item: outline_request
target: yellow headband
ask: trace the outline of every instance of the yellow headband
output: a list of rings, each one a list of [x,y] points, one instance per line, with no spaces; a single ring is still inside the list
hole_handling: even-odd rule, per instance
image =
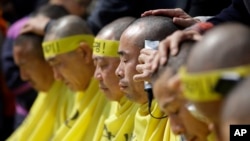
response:
[[[96,55],[100,56],[113,57],[119,57],[118,53],[119,41],[109,40],[95,39],[93,46],[93,54]]]
[[[60,54],[67,53],[76,49],[79,47],[79,43],[82,42],[86,42],[92,49],[92,46],[94,39],[93,35],[89,35],[81,34],[82,35],[77,35],[64,38],[59,39],[57,40],[45,42],[42,43],[43,51],[45,59],[48,59],[55,56]]]
[[[195,73],[188,73],[185,68],[181,68],[179,72],[180,77],[183,85],[183,92],[185,97],[189,100],[199,102],[211,101],[218,100],[222,98],[224,93],[219,93],[215,90],[219,83],[219,80],[226,77],[231,79],[231,80],[240,78],[241,77],[245,77],[250,74],[250,65],[246,65],[248,66],[245,66],[230,68],[212,71],[207,72]]]

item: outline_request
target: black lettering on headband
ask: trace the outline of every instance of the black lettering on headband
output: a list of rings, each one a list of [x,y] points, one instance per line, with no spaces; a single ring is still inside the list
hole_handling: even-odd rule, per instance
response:
[[[56,43],[53,43],[45,45],[43,49],[45,53],[50,53],[51,52],[56,53],[60,51],[59,45],[57,41]]]
[[[105,53],[105,49],[106,43],[104,42],[99,42],[95,41],[93,45],[93,47],[96,53],[101,53],[101,47],[103,49],[102,51],[103,55]]]
[[[101,44],[100,42],[94,42],[93,47],[95,51],[95,52],[99,53],[100,52],[100,48]]]

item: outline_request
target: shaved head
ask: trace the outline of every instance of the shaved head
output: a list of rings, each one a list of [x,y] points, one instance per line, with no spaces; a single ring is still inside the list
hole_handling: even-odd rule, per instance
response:
[[[144,41],[147,40],[156,40],[161,41],[176,30],[178,29],[176,25],[173,23],[171,18],[160,16],[146,16],[148,17],[143,17],[136,20],[125,30],[123,34],[128,36],[128,38],[134,38],[134,36],[136,36],[136,40],[133,40],[135,45],[139,47],[140,49],[144,47]]]
[[[26,34],[22,34],[17,37],[14,43],[14,47],[20,47],[24,50],[27,50],[28,49],[30,53],[31,54],[35,56],[41,60],[44,60],[45,61],[43,54],[41,43],[42,43],[43,37],[32,33],[24,33]],[[31,44],[31,46],[27,46],[27,44]]]
[[[195,45],[193,50],[192,50],[187,63],[187,71],[193,74],[201,73],[208,71],[219,70],[227,68],[238,67],[244,65],[250,64],[250,46],[249,48],[250,42],[249,38],[250,36],[250,29],[246,26],[240,24],[232,23],[226,23],[228,24],[221,25],[216,27],[205,34],[202,40]],[[209,84],[208,82],[202,86],[208,88],[212,97],[212,93],[216,92],[222,96],[221,98],[217,99],[212,99],[205,101],[195,101],[191,100],[192,102],[202,114],[208,118],[214,125],[214,130],[218,138],[220,138],[220,134],[219,129],[222,106],[224,100],[228,93],[234,86],[229,86],[223,88],[227,90],[220,90],[216,91],[216,87],[220,87],[222,89],[222,85],[227,84],[222,81],[224,79],[219,79],[215,81],[215,83]],[[198,82],[202,82],[201,78]]]
[[[249,48],[250,42],[249,38],[250,36],[250,29],[243,25],[232,23],[226,24],[216,27],[206,34],[200,42],[196,44],[195,48],[192,51],[187,64],[187,68],[189,72],[198,72],[211,70],[223,68],[233,67],[241,65],[250,64],[250,46]]]
[[[123,32],[135,19],[134,17],[124,17],[120,18],[116,20],[115,20],[101,29],[101,30],[98,34],[97,36],[113,36],[114,38],[114,40],[120,40],[120,37]],[[111,34],[113,35],[108,35]]]
[[[71,16],[66,16],[59,19],[54,23],[53,24],[49,30],[45,37],[45,41],[48,38],[47,35],[51,36],[52,35],[56,37],[54,38],[61,38],[75,35],[84,34],[92,34],[91,30],[90,29],[87,25],[87,24],[84,20],[77,16],[69,15]]]
[[[225,103],[222,116],[222,119],[228,121],[234,121],[238,123],[236,124],[249,124],[250,120],[250,111],[249,109],[250,105],[249,101],[250,97],[250,78],[248,78],[248,79],[244,81],[234,90],[230,93]]]

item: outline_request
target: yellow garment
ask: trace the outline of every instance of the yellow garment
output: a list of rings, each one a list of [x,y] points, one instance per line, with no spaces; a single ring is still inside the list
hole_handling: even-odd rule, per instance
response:
[[[176,135],[171,131],[170,126],[170,120],[167,119],[169,118],[157,119],[151,117],[148,111],[148,103],[141,105],[141,107],[137,110],[135,118],[134,129],[133,137],[133,141],[180,141],[180,137]],[[160,110],[158,104],[153,100],[151,109],[153,110],[151,111],[154,116],[159,117],[163,116],[163,114]]]
[[[92,78],[91,82],[86,91],[82,92],[76,92],[74,107],[71,113],[70,119],[67,120],[60,128],[57,132],[53,139],[53,140],[58,141],[63,141],[63,140],[67,141],[71,140],[75,141],[82,140],[90,141],[94,138],[100,138],[103,128],[104,124],[104,120],[108,117],[110,106],[105,98],[103,92],[102,94],[98,88],[98,82]]]
[[[28,116],[23,123],[17,130],[8,140],[13,141],[11,140],[28,141],[32,141],[37,140],[35,141],[40,141],[48,140],[53,136],[54,124],[57,118],[56,111],[62,107],[58,107],[58,102],[61,99],[65,98],[66,94],[66,92],[69,92],[68,89],[63,83],[56,81],[48,92],[40,92],[35,102],[32,107],[30,112]]]
[[[116,105],[117,108],[114,109],[116,109],[113,113],[109,118],[105,120],[105,124],[103,133],[101,141],[127,141],[131,140],[134,126],[134,120],[135,114],[138,108],[138,105],[129,101],[126,97],[124,97],[120,100],[119,104]]]
[[[216,137],[215,132],[213,132],[209,134],[207,138],[207,141],[216,141]]]

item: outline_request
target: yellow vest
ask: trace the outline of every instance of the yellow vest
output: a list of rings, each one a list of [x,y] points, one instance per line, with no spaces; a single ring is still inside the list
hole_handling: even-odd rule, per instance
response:
[[[91,82],[86,91],[82,92],[77,92],[75,96],[75,99],[74,108],[72,109],[70,118],[60,127],[53,139],[55,141],[70,141],[68,140],[77,141],[79,140],[84,141],[82,140],[90,141],[94,139],[98,140],[99,139],[100,141],[101,134],[103,130],[104,124],[104,120],[108,117],[110,109],[110,105],[105,98],[103,93],[99,90],[98,86],[98,82],[92,78]]]
[[[136,113],[134,126],[133,141],[180,141],[180,137],[176,135],[171,131],[170,126],[170,120],[169,122],[168,118],[158,119],[151,117],[148,111],[148,103],[141,105],[139,109],[138,109]],[[163,116],[163,114],[160,110],[158,105],[154,100],[152,103],[151,111],[154,116],[159,117]]]
[[[54,126],[57,119],[57,109],[62,108],[58,103],[59,101],[66,98],[66,96],[69,102],[70,98],[68,96],[72,95],[72,94],[64,84],[60,82],[56,81],[55,81],[51,88],[48,92],[39,92],[38,96],[33,104],[29,114],[22,124],[7,140],[12,141],[12,140],[25,141],[43,141],[48,140],[53,136]]]
[[[103,132],[101,141],[129,141],[131,140],[134,126],[134,120],[135,114],[138,108],[138,105],[126,99],[128,98],[124,97],[123,97],[117,105],[116,111],[113,111],[113,113],[109,118],[105,120],[104,130]]]

